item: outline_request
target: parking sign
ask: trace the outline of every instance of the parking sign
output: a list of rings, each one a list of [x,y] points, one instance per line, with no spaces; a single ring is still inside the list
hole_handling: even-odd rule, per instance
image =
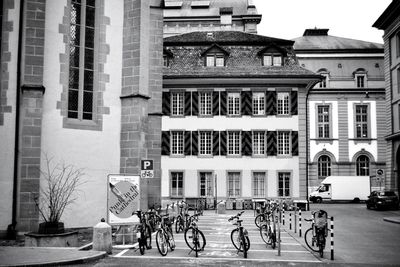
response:
[[[154,173],[153,160],[145,159],[147,160],[141,160],[141,178],[154,178]]]

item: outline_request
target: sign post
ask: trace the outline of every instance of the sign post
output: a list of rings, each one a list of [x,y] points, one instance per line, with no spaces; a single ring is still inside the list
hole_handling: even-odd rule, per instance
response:
[[[154,178],[154,169],[153,160],[145,159],[147,160],[141,160],[141,172],[140,177],[143,178]]]
[[[381,191],[381,184],[384,174],[384,170],[382,169],[377,169],[376,172],[376,180],[379,184],[379,188]]]

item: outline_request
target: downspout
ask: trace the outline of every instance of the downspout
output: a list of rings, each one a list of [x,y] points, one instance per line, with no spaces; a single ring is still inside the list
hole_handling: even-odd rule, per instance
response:
[[[16,88],[16,110],[15,112],[16,116],[15,121],[15,136],[14,159],[13,182],[13,192],[12,215],[12,223],[8,226],[7,231],[7,237],[10,239],[16,239],[17,212],[18,202],[18,175],[19,143],[20,119],[20,101],[21,93],[20,89],[21,85],[21,76],[22,62],[21,64],[22,56],[22,47],[24,15],[24,8],[25,2],[24,0],[20,0],[19,24],[18,41],[17,67]]]

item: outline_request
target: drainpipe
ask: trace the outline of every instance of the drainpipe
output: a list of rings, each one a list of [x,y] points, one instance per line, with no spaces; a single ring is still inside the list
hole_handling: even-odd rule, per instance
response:
[[[18,50],[17,61],[18,65],[17,69],[16,94],[16,108],[15,112],[16,116],[15,121],[15,141],[14,156],[13,191],[12,216],[12,224],[8,225],[7,232],[7,237],[10,239],[16,239],[17,212],[18,202],[18,169],[19,147],[19,142],[20,120],[20,105],[21,89],[20,91],[21,83],[21,78],[22,62],[21,64],[22,56],[22,43],[23,35],[24,11],[25,0],[20,0],[19,24],[18,41]]]

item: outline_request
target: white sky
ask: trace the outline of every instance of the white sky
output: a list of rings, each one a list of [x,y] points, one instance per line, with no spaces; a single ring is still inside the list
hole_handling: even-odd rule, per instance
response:
[[[388,6],[392,0],[253,0],[259,14],[262,14],[262,19],[260,24],[258,24],[258,34],[276,38],[291,39],[302,36],[306,28],[329,28],[329,35],[354,39],[379,43],[383,43],[383,31],[377,29],[371,26],[379,17]]]

